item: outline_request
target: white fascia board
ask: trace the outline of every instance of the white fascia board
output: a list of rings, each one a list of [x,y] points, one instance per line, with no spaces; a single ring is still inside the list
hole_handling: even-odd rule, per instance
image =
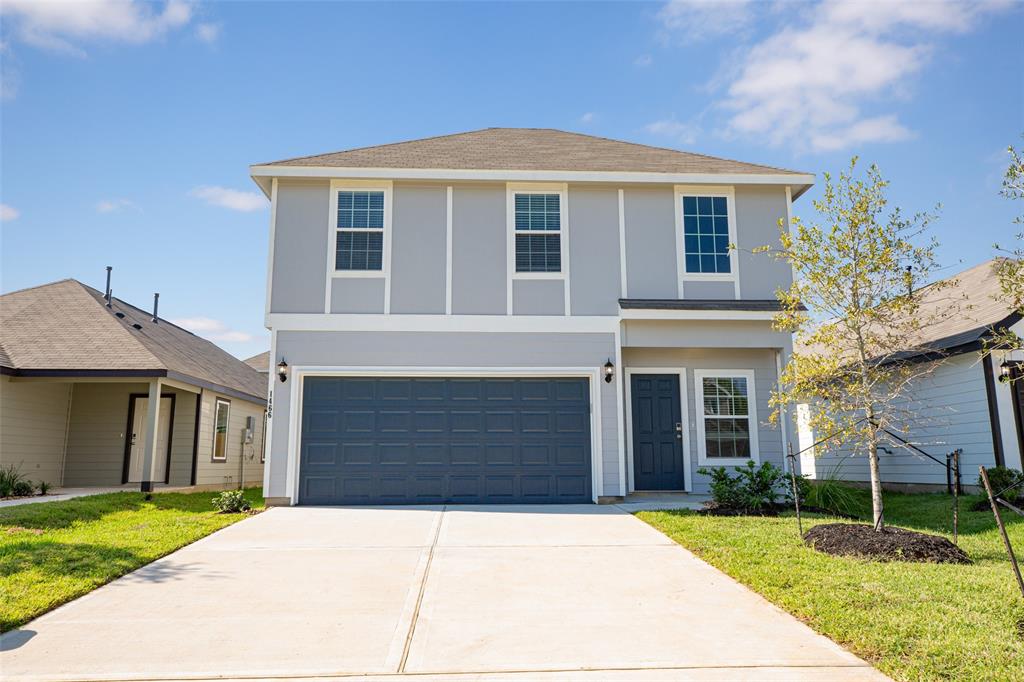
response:
[[[601,333],[614,334],[618,324],[618,318],[614,316],[526,316],[504,315],[418,315],[414,314],[392,315],[366,314],[306,314],[272,313],[266,316],[267,327],[276,331],[366,331],[389,332],[510,332],[533,333]]]
[[[551,170],[488,170],[464,169],[364,168],[309,166],[255,165],[250,167],[251,177],[263,188],[261,180],[272,177],[319,178],[384,178],[396,180],[451,180],[513,182],[600,182],[623,183],[744,185],[749,184],[787,185],[796,187],[811,186],[815,181],[815,176],[810,174],[731,174],[583,171]]]
[[[625,309],[620,312],[621,320],[678,320],[682,321],[693,320],[699,320],[772,321],[777,313],[769,311],[706,310],[662,310],[640,309]]]

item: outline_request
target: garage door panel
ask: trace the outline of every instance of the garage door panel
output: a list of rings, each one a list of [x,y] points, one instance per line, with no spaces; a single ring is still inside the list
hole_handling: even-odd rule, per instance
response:
[[[303,504],[378,504],[562,502],[587,502],[591,500],[591,467],[589,385],[586,379],[446,379],[348,377],[309,377],[304,380],[300,467],[299,502]]]

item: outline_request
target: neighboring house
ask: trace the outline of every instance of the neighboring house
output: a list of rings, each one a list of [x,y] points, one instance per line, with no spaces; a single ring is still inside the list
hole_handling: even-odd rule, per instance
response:
[[[950,286],[925,290],[922,295],[921,318],[938,320],[928,325],[917,345],[930,352],[910,356],[912,360],[934,363],[934,370],[908,393],[906,406],[917,415],[907,431],[896,433],[939,461],[935,461],[893,439],[879,452],[881,479],[890,488],[944,489],[946,485],[945,455],[960,448],[963,483],[975,484],[979,466],[1003,465],[1021,469],[1024,440],[1022,436],[1022,410],[1024,381],[1006,381],[1024,375],[1024,354],[996,352],[982,356],[985,338],[990,337],[993,329],[1008,328],[1024,336],[1024,325],[1013,307],[1001,299],[993,259],[949,278]],[[823,434],[815,434],[808,426],[808,405],[797,406],[802,472],[812,478],[834,477],[852,481],[870,481],[866,456],[852,456],[851,449],[827,444],[811,447]],[[938,319],[936,312],[955,310],[955,314]]]
[[[246,359],[244,362],[251,367],[265,375],[269,373],[269,350]]]
[[[220,488],[263,481],[261,460],[267,378],[211,343],[154,315],[105,294],[72,279],[0,295],[0,462],[17,466],[27,478],[63,487],[105,487],[132,484],[147,490],[158,484]]]
[[[490,129],[251,166],[252,177],[272,201],[266,324],[272,332],[273,387],[265,493],[273,504],[593,502],[619,498],[633,491],[708,491],[708,482],[697,467],[765,461],[782,466],[788,430],[767,427],[769,392],[791,347],[791,336],[772,330],[776,289],[791,284],[791,267],[750,250],[778,241],[779,222],[788,218],[791,200],[804,193],[815,179],[809,174],[548,129]]]

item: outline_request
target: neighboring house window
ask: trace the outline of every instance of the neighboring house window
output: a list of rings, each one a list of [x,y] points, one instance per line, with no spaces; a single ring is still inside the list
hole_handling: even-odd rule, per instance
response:
[[[336,270],[367,271],[381,271],[383,267],[384,217],[384,191],[337,191],[337,213]]]
[[[561,194],[535,193],[516,193],[514,197],[515,261],[515,272],[561,272]]]
[[[699,426],[699,459],[710,464],[719,464],[752,459],[758,462],[757,443],[757,426],[752,372],[745,370],[715,372],[695,371],[698,407],[701,411]]]
[[[723,196],[684,196],[682,202],[685,266],[686,273],[731,273],[729,248],[729,222],[727,197]]]
[[[212,458],[215,461],[226,461],[227,457],[227,444],[229,424],[230,402],[226,400],[218,398],[215,403],[214,428],[214,434]]]

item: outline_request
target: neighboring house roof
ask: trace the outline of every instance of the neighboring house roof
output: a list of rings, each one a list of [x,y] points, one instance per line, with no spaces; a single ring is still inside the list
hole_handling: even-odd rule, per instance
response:
[[[264,401],[267,387],[264,376],[217,346],[161,318],[154,324],[151,314],[114,297],[110,308],[106,307],[103,293],[70,278],[0,296],[0,361],[5,373],[26,376],[164,376],[255,401]]]
[[[808,186],[809,174],[765,165],[760,165],[677,150],[552,129],[520,128],[489,128],[480,130],[282,160],[253,166],[254,175],[274,175],[262,172],[269,166],[280,171],[306,168],[403,169],[475,171],[564,171],[626,173],[749,175],[793,176],[793,183],[800,185],[797,196]]]
[[[899,359],[918,358],[925,359],[936,354],[943,355],[971,352],[980,348],[984,339],[996,329],[1008,328],[1020,320],[1021,316],[1001,294],[998,278],[994,270],[999,258],[985,262],[952,276],[922,288],[920,292],[921,299],[917,314],[922,319],[932,321],[922,326],[910,349],[890,356]],[[812,352],[811,346],[797,347],[804,352]],[[945,282],[948,286],[937,286]]]
[[[270,354],[268,350],[264,352],[243,360],[246,364],[260,372],[266,373],[269,372],[269,358]]]

